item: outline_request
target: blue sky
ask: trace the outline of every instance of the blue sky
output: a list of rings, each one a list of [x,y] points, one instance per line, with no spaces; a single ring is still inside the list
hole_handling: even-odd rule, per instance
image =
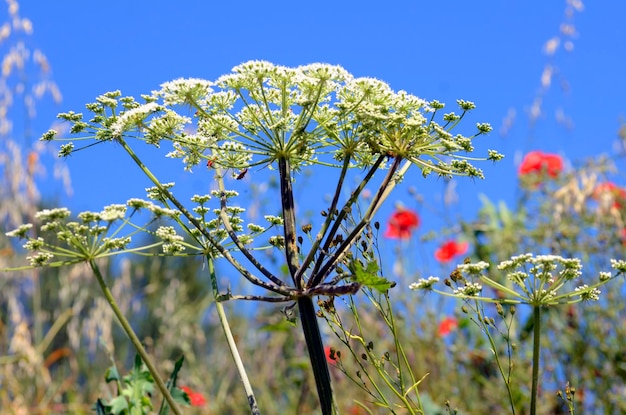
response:
[[[438,99],[453,107],[457,98],[474,101],[478,106],[468,124],[491,122],[495,130],[478,149],[496,148],[508,157],[494,168],[485,162],[486,181],[460,180],[458,187],[463,203],[452,208],[452,216],[478,208],[478,193],[511,200],[516,182],[516,163],[523,152],[535,149],[558,153],[570,160],[612,151],[621,117],[626,116],[626,61],[624,57],[626,2],[589,1],[582,12],[574,13],[573,51],[568,53],[561,48],[551,58],[542,52],[545,42],[557,35],[565,16],[566,1],[504,1],[492,2],[444,1],[346,2],[241,1],[235,2],[114,0],[103,3],[69,0],[56,2],[22,1],[20,14],[33,22],[35,33],[26,40],[30,48],[39,48],[47,55],[64,98],[61,106],[45,105],[40,107],[35,125],[36,135],[46,130],[58,111],[79,110],[103,92],[119,89],[126,95],[136,95],[156,89],[160,83],[179,77],[216,78],[238,64],[254,58],[292,66],[318,61],[342,65],[356,76],[372,76],[386,81],[395,89],[403,89],[429,100]],[[74,184],[74,196],[64,201],[77,210],[98,209],[104,204],[142,195],[147,183],[119,149],[110,148],[76,154],[68,161]],[[540,76],[548,62],[557,67],[551,88],[545,92],[542,115],[531,129],[527,111],[541,89]],[[425,182],[417,172],[410,182],[422,192],[436,211],[442,209],[441,196],[445,184],[433,178]],[[209,177],[197,172],[190,179],[179,170],[172,177],[200,188]],[[553,117],[559,106],[573,121],[574,128],[567,129]],[[504,137],[498,133],[511,110],[517,111],[515,121]],[[409,199],[402,190],[392,196],[383,214],[390,212],[394,201]],[[568,83],[568,93],[561,89],[564,82]]]

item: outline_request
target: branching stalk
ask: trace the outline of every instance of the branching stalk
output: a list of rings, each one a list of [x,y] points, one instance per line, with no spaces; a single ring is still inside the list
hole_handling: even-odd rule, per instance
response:
[[[285,286],[284,282],[275,276],[256,259],[239,239],[232,227],[226,211],[227,206],[226,202],[227,198],[222,195],[220,202],[221,209],[220,210],[220,217],[229,236],[239,250],[253,266],[267,278],[278,286]],[[222,177],[219,177],[217,181],[219,190],[223,193],[225,190],[224,183]]]
[[[214,240],[207,230],[173,195],[170,191],[163,186],[160,182],[137,156],[124,140],[117,140],[131,157],[144,173],[157,187],[174,205],[191,224],[202,233],[202,234],[221,255],[245,278],[253,284],[264,288],[273,292],[285,295],[290,295],[291,291],[285,287],[279,287],[272,283],[267,283],[256,277],[243,267],[231,254],[226,248]]]
[[[323,415],[332,415],[333,409],[333,400],[330,376],[324,353],[324,349],[316,314],[312,298],[301,296],[297,301],[304,335],[312,366],[322,412]],[[291,172],[289,162],[286,158],[278,160],[281,188],[281,200],[283,215],[286,259],[289,272],[297,289],[303,289],[303,281],[295,279],[299,266],[296,228],[295,209],[291,179]]]
[[[398,169],[401,159],[396,158],[388,173],[371,203],[368,209],[359,223],[355,227],[350,234],[317,273],[313,276],[314,282],[321,282],[336,266],[353,244],[356,239],[370,221],[396,184],[394,178]],[[410,165],[408,162],[400,173],[403,174]]]
[[[339,212],[335,219],[333,227],[328,234],[325,242],[317,260],[313,271],[311,280],[308,285],[314,286],[322,282],[326,274],[318,272],[324,263],[325,255],[329,248],[341,224],[347,213],[351,208],[353,204],[357,201],[358,197],[377,171],[384,159],[384,156],[380,156],[362,180],[359,186],[355,189],[350,198]],[[344,245],[350,247],[360,232],[369,221],[364,217],[357,227],[351,233],[347,238]],[[330,211],[329,218],[334,216],[334,212]],[[338,188],[335,196],[338,197],[340,189]]]
[[[349,165],[350,159],[346,157],[340,175],[333,198],[328,213],[327,217],[323,224],[314,241],[309,252],[303,262],[295,277],[297,279],[302,279],[304,274],[318,252],[321,258],[322,252],[319,252],[319,247],[331,223],[334,216],[333,213],[336,209],[343,184]]]
[[[108,303],[123,329],[156,382],[158,388],[175,415],[182,415],[182,413],[176,404],[166,385],[145,349],[126,318],[120,309],[115,300],[109,287],[94,260],[90,260],[89,264]]]

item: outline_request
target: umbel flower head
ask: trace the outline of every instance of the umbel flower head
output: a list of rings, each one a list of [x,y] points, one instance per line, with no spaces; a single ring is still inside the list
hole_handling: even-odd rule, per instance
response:
[[[137,137],[154,146],[160,146],[163,140],[172,141],[173,149],[167,156],[181,159],[188,170],[199,164],[242,170],[254,166],[273,166],[278,160],[287,160],[294,171],[308,164],[341,165],[346,160],[350,167],[368,167],[380,162],[380,156],[405,159],[420,167],[425,175],[435,172],[442,176],[459,175],[483,177],[482,171],[474,167],[463,154],[473,151],[473,139],[492,130],[490,124],[478,123],[473,135],[452,134],[452,130],[475,105],[471,102],[458,99],[459,113],[450,112],[441,116],[438,123],[433,116],[445,106],[437,101],[429,102],[403,91],[394,92],[385,82],[370,78],[355,78],[340,66],[316,63],[297,67],[286,67],[263,61],[250,61],[233,68],[232,72],[213,81],[197,79],[180,79],[162,84],[161,88],[144,97],[143,104],[116,91],[105,94],[86,108],[95,115],[87,122],[81,114],[73,112],[59,114],[60,118],[72,122],[71,132],[79,134],[92,133],[95,140],[117,140],[130,137]],[[61,155],[68,156],[75,148],[71,142],[63,146]],[[504,156],[490,149],[487,159],[498,160]],[[54,133],[48,131],[42,139],[52,140]]]
[[[60,118],[73,124],[69,132],[100,142],[111,141],[118,142],[155,185],[154,200],[169,206],[173,203],[192,227],[192,236],[207,244],[211,256],[216,251],[252,283],[288,298],[318,294],[340,282],[343,277],[334,274],[387,197],[412,165],[420,168],[423,175],[484,177],[482,171],[472,165],[475,138],[491,131],[490,124],[477,123],[467,136],[453,131],[475,106],[471,101],[457,100],[458,110],[442,113],[445,104],[435,100],[427,101],[404,91],[394,91],[385,82],[370,78],[356,78],[340,66],[318,63],[294,67],[276,65],[263,61],[250,61],[234,67],[230,73],[213,80],[179,79],[163,84],[140,102],[117,91],[106,93],[87,106],[90,117],[74,112],[59,114]],[[338,182],[331,191],[345,190],[349,168],[363,171],[362,180],[345,202],[336,194],[308,254],[299,253],[293,191],[294,180],[303,167],[313,164],[340,169]],[[214,170],[219,192],[213,195],[217,218],[206,218],[211,208],[203,203],[189,210],[176,203],[174,193],[158,180],[132,149],[129,140],[134,138],[157,147],[171,143],[172,149],[166,156],[182,160],[186,171],[200,165]],[[270,223],[278,234],[269,236],[265,245],[255,244],[253,239],[267,230],[253,225],[245,235],[240,212],[234,212],[230,196],[223,190],[225,178],[243,179],[249,169],[248,177],[265,167],[267,172],[278,170],[282,223]],[[255,257],[256,249],[273,249],[286,257],[292,282],[286,282],[266,268]],[[420,222],[415,213],[398,211],[390,222],[386,237],[407,239]],[[361,193],[381,169],[386,171],[378,189],[358,219],[349,218]],[[170,227],[161,227],[157,235],[163,240],[164,253],[180,254],[185,248]],[[259,279],[245,269],[223,246],[229,244],[248,259],[263,277]],[[75,151],[74,143],[62,146],[60,154],[66,156]],[[499,161],[503,156],[489,149],[486,159]],[[54,133],[46,133],[42,139],[54,140]]]
[[[572,288],[567,289],[567,285],[579,280],[582,274],[581,260],[565,258],[555,255],[534,255],[530,253],[516,256],[497,265],[507,282],[500,283],[490,278],[485,272],[489,268],[489,264],[482,261],[478,263],[465,263],[458,266],[445,281],[445,285],[452,287],[452,293],[436,290],[434,286],[440,279],[433,277],[412,283],[409,288],[415,290],[435,291],[442,294],[461,298],[511,304],[526,304],[545,307],[558,304],[598,300],[601,293],[599,287],[618,276],[626,272],[626,261],[611,260],[611,265],[617,272],[613,275],[607,272],[601,272],[597,281],[591,285],[579,283]],[[492,288],[497,294],[497,298],[485,297],[484,287]]]

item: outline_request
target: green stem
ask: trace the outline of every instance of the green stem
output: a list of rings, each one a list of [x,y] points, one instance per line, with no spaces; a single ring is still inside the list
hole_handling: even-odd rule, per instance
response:
[[[41,289],[40,285],[41,283],[38,269],[33,269],[31,274],[32,278],[33,288],[33,335],[35,343],[39,343],[43,339],[42,314],[43,316],[42,308]]]
[[[225,312],[222,303],[216,300],[215,303],[219,319],[227,341],[230,352],[243,385],[251,411],[252,415],[260,415],[261,413],[258,407],[254,393],[241,358]],[[215,298],[218,295],[215,271],[212,259],[207,257],[208,267],[214,289],[213,292]]]
[[[536,304],[533,308],[534,327],[533,340],[532,381],[530,415],[536,415],[536,406],[538,386],[539,376],[540,345],[541,325],[541,306]]]
[[[512,415],[516,414],[511,386],[510,377],[511,358],[509,354],[509,375],[505,374],[504,370],[502,366],[497,346],[494,339],[489,330],[489,326],[485,322],[485,318],[486,318],[483,305],[479,301],[475,301],[476,310],[478,318],[477,322],[486,336],[488,340],[496,362],[496,365],[505,384],[507,391]],[[510,337],[507,337],[507,342],[510,342]]]
[[[238,249],[254,267],[275,284],[280,287],[285,286],[284,282],[274,275],[268,270],[256,259],[239,239],[230,222],[227,212],[227,200],[226,196],[220,196],[220,203],[221,206],[220,215],[223,224],[229,236]],[[218,189],[223,193],[225,189],[223,177],[221,173],[215,176],[217,176]]]
[[[197,230],[198,229],[211,245],[213,247],[218,250],[223,257],[245,278],[253,284],[265,288],[270,291],[288,296],[291,295],[291,290],[287,287],[276,286],[265,282],[252,274],[238,262],[224,246],[214,239],[205,227],[181,204],[168,189],[164,187],[156,177],[139,158],[124,140],[120,139],[117,142],[124,148],[134,161],[144,173],[167,198]],[[183,227],[183,224],[179,222]]]
[[[137,352],[153,377],[160,391],[175,415],[183,415],[179,409],[169,391],[165,383],[159,374],[155,366],[131,326],[114,299],[112,293],[98,267],[94,260],[90,260],[89,264],[96,277],[102,291],[108,303],[118,320],[126,334],[135,347]]]
[[[355,339],[359,342],[366,352],[370,361],[375,361],[378,357],[372,355],[371,349],[367,347],[363,330],[357,307],[354,301],[354,296],[350,296],[348,305],[354,317],[357,330],[358,336],[351,334],[351,330],[349,331],[344,328],[339,324],[340,327],[344,333],[350,339]],[[352,354],[359,366],[363,374],[367,377],[377,394],[374,394],[369,388],[365,389],[370,395],[378,400],[385,405],[379,405],[390,410],[390,413],[395,414],[390,403],[387,398],[384,392],[377,383],[368,369],[362,362],[362,360],[352,348],[350,348]],[[386,383],[385,372],[377,365],[375,368],[381,379]],[[373,298],[368,294],[368,299],[373,300]],[[360,381],[356,384],[365,383]],[[348,341],[344,344],[348,345]]]
[[[381,308],[381,313],[392,333],[394,339],[397,356],[397,365],[399,373],[399,376],[402,387],[403,396],[408,396],[407,392],[403,384],[402,377],[403,372],[402,367],[402,362],[408,370],[408,373],[411,378],[411,385],[409,390],[413,387],[420,413],[423,410],[418,388],[414,387],[417,381],[416,380],[405,352],[399,338],[399,333],[393,315],[393,311],[388,293],[384,293],[384,297],[386,302],[386,306],[389,311],[388,316],[383,313]],[[412,406],[408,405],[406,406],[413,414],[414,412]]]
[[[332,415],[333,411],[333,401],[331,381],[323,345],[313,301],[311,297],[298,297],[298,303],[299,311],[305,339],[311,362],[322,412],[323,415]]]
[[[260,415],[261,413],[258,407],[257,402],[244,366],[242,361],[236,344],[225,313],[224,308],[221,302],[217,302],[215,303],[219,318],[222,327],[230,349],[236,367],[244,388],[251,411],[251,414],[256,415]]]

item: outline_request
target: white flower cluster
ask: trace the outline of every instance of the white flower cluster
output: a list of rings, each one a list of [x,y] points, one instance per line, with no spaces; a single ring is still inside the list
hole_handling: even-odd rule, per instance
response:
[[[61,207],[63,208],[45,209],[40,211],[35,214],[35,218],[41,221],[52,221],[64,219],[70,216],[71,212],[67,208]]]
[[[233,141],[226,141],[221,143],[219,147],[213,150],[212,159],[215,160],[217,164],[223,167],[239,169],[247,168],[249,166],[252,159],[252,155],[243,144]]]
[[[132,128],[140,127],[148,116],[154,113],[164,110],[164,107],[154,102],[150,102],[126,111],[121,114],[111,126],[111,131],[114,137],[121,137],[124,132]]]
[[[485,261],[481,261],[477,263],[461,264],[457,266],[457,269],[462,272],[467,274],[474,275],[478,275],[488,268],[489,268],[489,264]]]
[[[580,295],[581,299],[585,301],[595,301],[599,300],[599,297],[601,293],[600,289],[595,288],[591,288],[586,284],[577,287],[574,291],[574,293]]]
[[[102,247],[106,250],[121,250],[126,248],[130,244],[131,240],[130,235],[125,237],[111,238],[105,237],[102,241]]]
[[[186,104],[190,105],[201,100],[202,99],[212,92],[212,82],[203,79],[191,78],[186,79],[180,78],[175,80],[161,84],[161,89],[152,93],[153,97],[162,97],[165,105]]]
[[[626,261],[624,260],[618,260],[612,259],[610,261],[611,263],[611,267],[615,269],[621,273],[626,273]]]
[[[31,266],[36,267],[41,267],[49,263],[49,262],[54,256],[53,254],[46,252],[40,252],[36,254],[31,256],[27,256],[27,260],[28,259]]]
[[[422,278],[417,281],[418,282],[414,282],[409,285],[409,289],[414,290],[431,290],[434,285],[434,284],[438,283],[440,279],[437,277],[431,276],[427,279]]]
[[[32,224],[22,224],[16,229],[12,231],[7,232],[4,234],[8,237],[25,238],[26,238],[28,233],[33,226]]]
[[[181,252],[186,248],[181,242],[183,242],[184,238],[176,233],[176,231],[173,226],[161,226],[155,232],[156,236],[160,238],[164,242],[162,246],[163,252],[166,254],[171,254]]]
[[[124,218],[126,213],[127,206],[122,204],[114,204],[112,205],[106,206],[100,214],[100,220],[110,222]]]
[[[478,283],[468,282],[467,281],[466,285],[458,288],[453,291],[453,294],[462,296],[466,296],[471,297],[476,296],[480,294],[482,290],[482,285]]]
[[[264,218],[272,225],[282,226],[284,222],[282,217],[273,215],[265,215]]]

